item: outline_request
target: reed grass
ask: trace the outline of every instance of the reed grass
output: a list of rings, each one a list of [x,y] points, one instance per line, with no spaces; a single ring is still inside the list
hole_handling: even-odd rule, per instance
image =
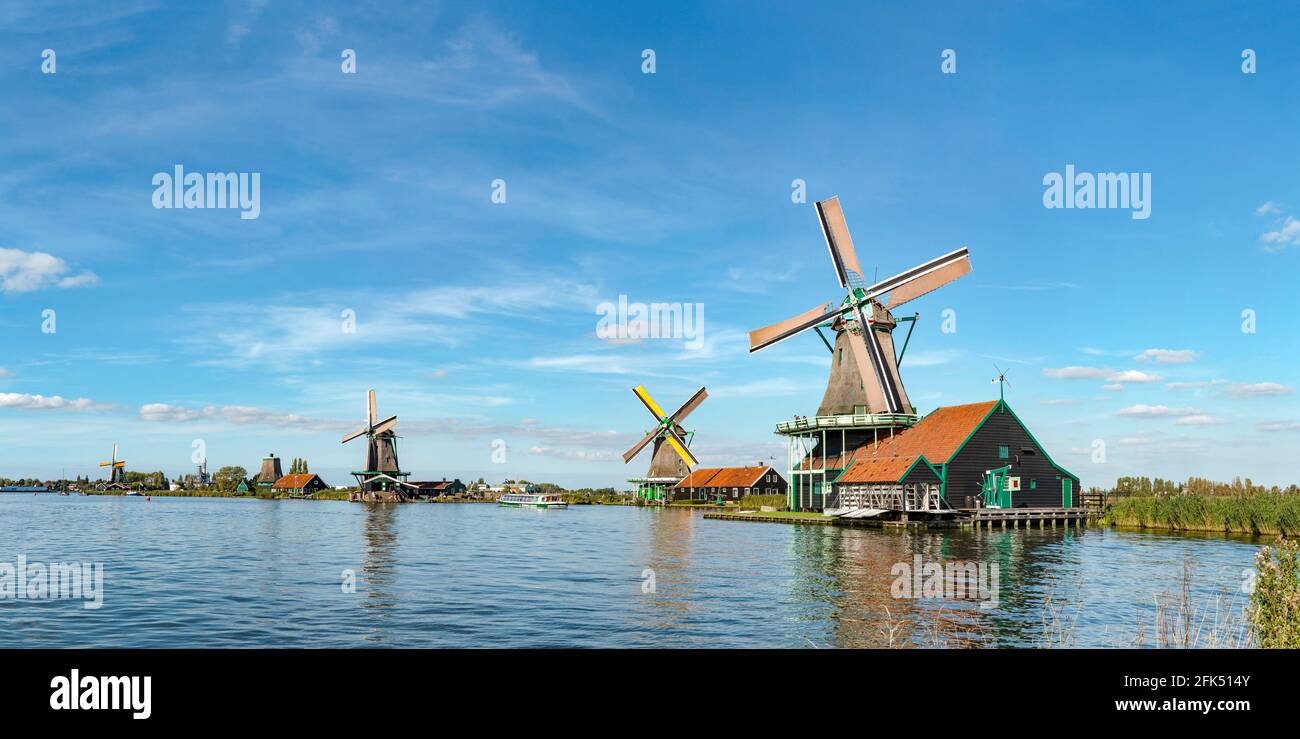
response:
[[[1114,498],[1104,520],[1109,525],[1154,529],[1287,536],[1300,535],[1300,495],[1259,493],[1233,496],[1193,495],[1188,494],[1151,497]]]
[[[740,508],[748,510],[748,509],[761,510],[761,506],[770,506],[774,508],[778,511],[783,511],[787,509],[787,497],[783,495],[775,494],[771,495],[747,495],[742,498],[740,502]]]

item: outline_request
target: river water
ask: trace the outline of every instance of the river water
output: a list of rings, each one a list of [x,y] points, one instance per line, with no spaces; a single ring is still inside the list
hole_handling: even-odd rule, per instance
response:
[[[1243,580],[1261,543],[1240,539],[1087,529],[900,532],[703,519],[699,512],[610,506],[578,506],[556,511],[502,508],[488,504],[367,505],[327,501],[31,495],[0,494],[0,596],[7,562],[10,595],[0,600],[0,647],[596,647],[1153,646],[1189,623],[1192,643],[1209,647],[1240,638]],[[968,562],[998,572],[996,600],[958,597],[898,598],[899,566],[918,564]],[[15,598],[18,558],[30,563],[103,563],[102,606],[88,610],[85,599]]]

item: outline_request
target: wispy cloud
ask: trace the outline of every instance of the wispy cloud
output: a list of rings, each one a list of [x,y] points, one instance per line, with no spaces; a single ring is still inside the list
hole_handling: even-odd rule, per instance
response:
[[[1172,407],[1161,405],[1154,405],[1138,404],[1118,410],[1115,414],[1122,417],[1143,418],[1187,417],[1203,414],[1199,409],[1184,407]]]
[[[1145,350],[1136,356],[1135,359],[1142,362],[1153,362],[1161,364],[1185,364],[1194,361],[1197,356],[1197,352],[1185,349],[1176,350],[1172,349],[1153,348]]]
[[[0,408],[12,408],[26,410],[49,410],[92,411],[109,410],[115,408],[115,404],[98,402],[85,398],[69,399],[58,395],[48,396],[17,393],[0,393]]]
[[[12,248],[0,248],[0,292],[30,292],[51,287],[68,288],[92,285],[98,283],[98,276],[88,271],[70,274],[70,268],[64,260],[44,252],[35,251],[31,252]]]
[[[1293,387],[1285,386],[1275,382],[1259,382],[1257,383],[1238,383],[1230,384],[1224,387],[1223,393],[1235,398],[1246,398],[1273,397],[1291,394],[1295,391]]]

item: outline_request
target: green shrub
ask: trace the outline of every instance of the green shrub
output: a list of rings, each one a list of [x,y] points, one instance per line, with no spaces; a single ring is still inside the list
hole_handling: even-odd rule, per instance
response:
[[[1281,539],[1276,545],[1263,547],[1255,558],[1256,578],[1251,601],[1251,622],[1258,646],[1264,648],[1300,648],[1300,539]]]

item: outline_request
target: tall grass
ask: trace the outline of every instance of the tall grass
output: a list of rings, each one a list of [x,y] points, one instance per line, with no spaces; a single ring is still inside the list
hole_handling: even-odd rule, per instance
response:
[[[1104,521],[1110,525],[1173,530],[1275,535],[1284,536],[1300,534],[1300,495],[1266,493],[1234,496],[1180,495],[1153,497],[1133,497],[1113,499]]]
[[[742,498],[740,502],[740,507],[744,509],[749,509],[760,510],[762,506],[770,506],[774,508],[778,511],[786,510],[787,506],[787,497],[784,495],[775,494],[773,495],[747,495]]]

